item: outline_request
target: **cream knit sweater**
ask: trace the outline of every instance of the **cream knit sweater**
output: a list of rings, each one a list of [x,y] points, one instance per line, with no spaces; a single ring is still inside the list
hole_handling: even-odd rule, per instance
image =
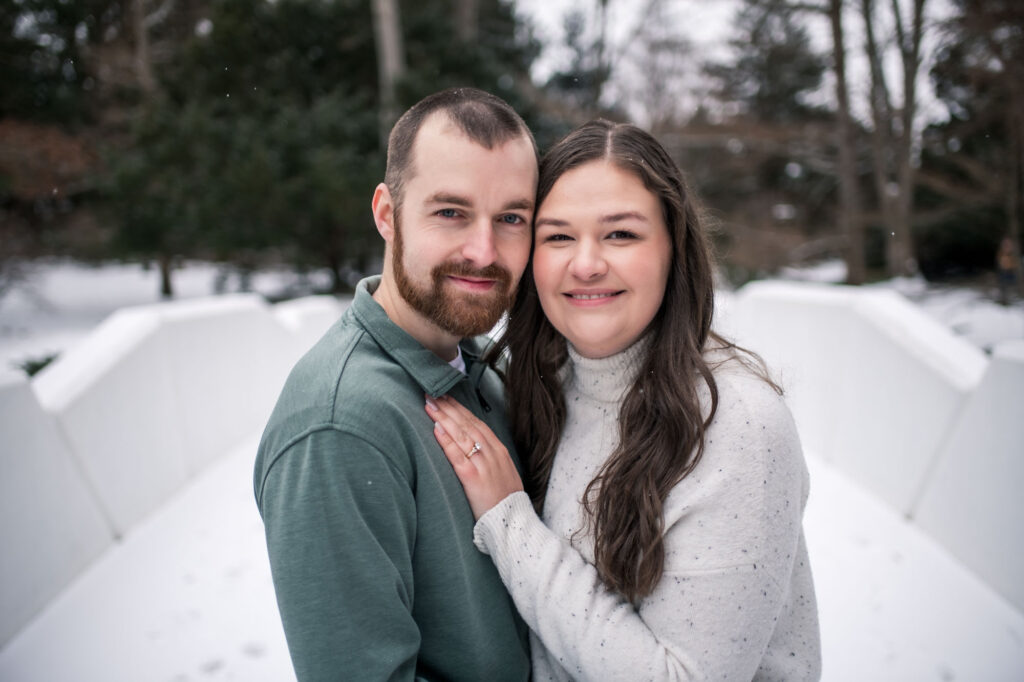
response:
[[[581,357],[570,348],[570,359],[562,373],[568,414],[550,480],[542,521],[537,517],[525,492],[512,494],[478,520],[475,530],[476,546],[491,556],[521,615],[530,627],[534,680],[817,680],[820,676],[820,647],[815,595],[802,529],[802,515],[808,492],[808,476],[795,427],[783,400],[766,383],[732,360],[714,371],[719,391],[719,407],[707,435],[705,452],[696,469],[672,490],[665,504],[666,560],[664,573],[656,589],[636,607],[602,585],[593,566],[593,537],[577,531],[585,527],[580,500],[584,490],[619,441],[617,419],[620,402],[633,379],[642,342],[612,357],[596,360]]]

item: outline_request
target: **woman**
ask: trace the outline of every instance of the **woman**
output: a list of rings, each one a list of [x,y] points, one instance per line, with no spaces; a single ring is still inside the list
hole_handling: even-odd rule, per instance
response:
[[[460,479],[476,518],[475,544],[490,555],[531,632],[534,679],[641,680],[808,680],[820,677],[820,653],[815,597],[801,526],[808,477],[793,422],[777,390],[752,359],[711,331],[713,300],[712,263],[696,207],[674,162],[651,136],[635,127],[595,120],[572,132],[545,156],[540,170],[533,256],[498,347],[509,351],[508,394],[517,447],[525,462],[528,497],[508,453],[482,423],[450,398],[428,402],[426,409],[436,423],[435,434]]]

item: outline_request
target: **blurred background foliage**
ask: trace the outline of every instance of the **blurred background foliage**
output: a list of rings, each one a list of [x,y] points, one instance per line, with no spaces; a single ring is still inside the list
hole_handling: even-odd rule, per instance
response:
[[[1012,0],[735,0],[727,50],[709,57],[693,47],[701,26],[672,12],[673,0],[645,0],[625,41],[607,25],[619,0],[580,0],[565,13],[561,34],[542,40],[533,23],[510,0],[0,0],[0,293],[16,279],[23,260],[54,254],[86,260],[135,259],[160,266],[164,296],[173,296],[173,267],[184,259],[215,260],[241,279],[270,264],[329,271],[332,290],[343,291],[378,266],[382,248],[369,215],[369,198],[384,169],[384,135],[396,114],[429,92],[453,85],[474,85],[501,95],[523,114],[542,148],[593,115],[633,121],[655,132],[687,172],[713,220],[724,271],[735,284],[793,265],[841,257],[851,283],[918,272],[932,280],[987,277],[1000,241],[1009,235],[1019,255],[1024,153],[1024,4]],[[544,53],[561,55],[541,78],[534,67]],[[921,113],[922,82],[930,84],[932,115]],[[857,56],[868,68],[854,73],[839,57]]]

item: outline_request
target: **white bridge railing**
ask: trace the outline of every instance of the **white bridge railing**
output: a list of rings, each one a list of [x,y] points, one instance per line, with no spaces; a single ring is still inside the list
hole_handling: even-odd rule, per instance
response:
[[[30,381],[12,373],[0,374],[0,648],[90,563],[230,447],[261,429],[291,365],[341,313],[345,303],[324,296],[269,306],[258,297],[241,295],[123,309],[110,317],[87,338]],[[720,299],[720,328],[742,344],[761,353],[785,385],[806,449],[828,461],[917,524],[1017,608],[1024,612],[1024,509],[1017,492],[1024,487],[1024,341],[1006,342],[989,357],[956,337],[896,293],[831,286],[767,282],[751,284]]]

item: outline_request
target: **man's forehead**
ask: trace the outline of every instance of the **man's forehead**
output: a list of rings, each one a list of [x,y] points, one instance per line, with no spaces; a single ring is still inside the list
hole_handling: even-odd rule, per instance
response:
[[[537,172],[536,156],[531,141],[526,133],[506,140],[489,149],[472,138],[463,130],[444,112],[435,112],[424,121],[416,137],[410,156],[406,182],[420,185],[421,189],[433,194],[439,189],[438,184],[447,185],[454,181],[460,170],[468,170],[457,165],[449,170],[456,171],[454,175],[446,170],[432,167],[454,149],[452,145],[471,145],[482,151],[504,154],[528,154],[532,164],[534,186],[530,188],[530,200],[535,187]],[[512,163],[509,167],[510,171],[517,163]],[[513,189],[506,185],[506,189]]]
[[[514,136],[495,143],[492,147],[488,148],[479,141],[472,138],[450,115],[447,111],[441,110],[430,113],[420,127],[413,142],[411,159],[414,164],[417,159],[417,150],[428,140],[433,141],[443,137],[446,143],[457,140],[491,151],[500,150],[504,147],[511,144],[525,144],[533,149],[528,134],[524,131],[520,131]]]
[[[459,136],[471,141],[468,135],[452,118],[447,111],[437,111],[432,113],[425,123],[424,128],[428,124],[432,124],[433,128],[437,131],[447,135]]]
[[[436,137],[460,137],[467,141],[473,142],[469,137],[451,118],[447,111],[435,111],[428,115],[421,124],[413,142],[413,155],[415,159],[415,151],[424,141]]]

